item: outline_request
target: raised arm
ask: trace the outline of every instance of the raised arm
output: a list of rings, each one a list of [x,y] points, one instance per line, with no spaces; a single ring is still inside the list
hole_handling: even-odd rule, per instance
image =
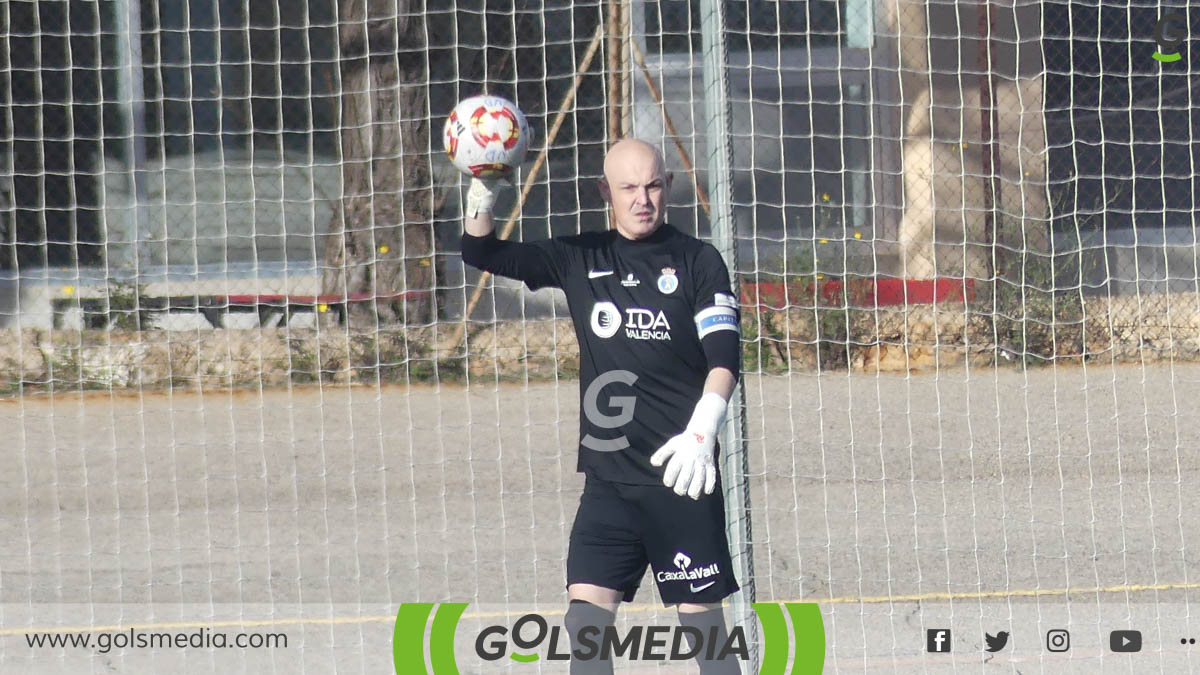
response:
[[[498,195],[509,183],[496,179],[485,180],[472,177],[464,210],[464,232],[461,243],[461,250],[464,263],[497,275],[520,280],[533,290],[544,287],[561,287],[562,272],[566,257],[555,240],[546,240],[533,243],[514,242],[499,239],[495,236],[492,209]]]

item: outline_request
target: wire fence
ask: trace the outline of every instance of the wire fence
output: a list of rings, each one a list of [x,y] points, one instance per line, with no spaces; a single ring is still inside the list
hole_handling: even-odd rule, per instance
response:
[[[547,355],[537,372],[554,373],[571,362],[557,338],[475,351],[444,336],[498,334],[508,319],[549,327],[563,314],[562,299],[493,280],[477,307],[469,303],[478,276],[458,259],[460,180],[440,153],[437,128],[454,101],[484,90],[513,98],[538,130],[545,160],[521,205],[517,236],[528,239],[606,228],[605,208],[595,187],[608,142],[628,134],[659,142],[677,178],[670,221],[704,238],[709,235],[700,5],[679,1],[462,0],[449,5],[414,0],[241,3],[228,0],[144,2],[11,3],[0,18],[0,174],[0,268],[11,282],[5,326],[48,330],[172,328],[189,312],[210,327],[275,326],[304,332],[336,318],[373,337],[396,332],[400,353],[363,354],[368,372],[494,372],[499,352]],[[1178,357],[1188,342],[1198,284],[1194,233],[1198,180],[1192,39],[1178,41],[1179,61],[1153,59],[1163,20],[1186,38],[1197,14],[1185,5],[1033,2],[967,4],[898,0],[792,3],[728,0],[724,7],[732,120],[734,228],[740,253],[729,263],[742,287],[750,369],[878,367],[890,345],[909,368],[952,346],[963,363],[1095,358],[1119,352]]]

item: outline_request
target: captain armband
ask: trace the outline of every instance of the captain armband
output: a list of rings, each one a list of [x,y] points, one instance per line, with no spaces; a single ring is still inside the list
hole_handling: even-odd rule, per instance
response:
[[[740,333],[739,326],[737,304],[732,295],[721,293],[715,293],[715,300],[716,304],[701,310],[694,316],[698,337],[702,340],[708,335],[718,331],[726,330]]]

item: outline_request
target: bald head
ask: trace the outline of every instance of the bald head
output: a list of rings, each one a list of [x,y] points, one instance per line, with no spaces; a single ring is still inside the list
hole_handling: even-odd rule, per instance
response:
[[[642,169],[651,171],[664,178],[664,162],[661,154],[656,147],[640,139],[628,138],[619,141],[611,147],[605,158],[604,167],[604,175],[610,182],[614,181],[614,176],[619,177],[633,169]]]
[[[666,171],[662,155],[656,147],[640,139],[623,139],[611,147],[604,161],[604,178],[599,185],[601,193],[611,207],[614,220],[619,233],[629,239],[640,239],[653,233],[664,221],[667,196],[670,188],[671,174]]]

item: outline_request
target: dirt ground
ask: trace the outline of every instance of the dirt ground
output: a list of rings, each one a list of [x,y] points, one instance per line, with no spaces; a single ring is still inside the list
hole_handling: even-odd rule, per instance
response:
[[[582,482],[573,469],[578,419],[576,382],[379,388],[333,383],[275,390],[29,396],[0,403],[6,469],[0,476],[0,672],[390,672],[390,622],[401,602],[461,601],[501,616],[522,607],[562,608],[565,544]],[[827,667],[840,671],[937,672],[1005,668],[1014,672],[1179,672],[1200,667],[1200,656],[1178,642],[1187,635],[1200,569],[1200,429],[1191,408],[1200,397],[1200,365],[1164,364],[1035,369],[960,369],[934,374],[750,376],[745,383],[755,592],[758,600],[820,602],[826,613]],[[252,623],[256,630],[280,629],[294,636],[290,647],[271,651],[30,649],[21,630],[30,627]],[[923,628],[943,620],[966,635],[951,656],[926,654]],[[1109,627],[1143,629],[1149,654],[1113,655],[1106,650]],[[1039,632],[1059,622],[1079,631],[1068,655],[1049,653]],[[999,656],[981,652],[982,631],[1011,630],[1015,646]],[[506,663],[511,672],[558,671],[544,662],[538,667]],[[648,578],[637,602],[658,602]],[[494,672],[464,663],[463,672]]]

